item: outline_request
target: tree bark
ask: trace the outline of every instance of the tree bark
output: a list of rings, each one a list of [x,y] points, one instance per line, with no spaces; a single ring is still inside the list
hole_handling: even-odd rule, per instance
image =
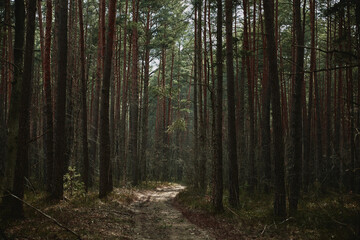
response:
[[[264,191],[268,194],[272,185],[271,180],[271,145],[270,122],[270,103],[271,99],[270,82],[268,78],[269,71],[268,64],[268,55],[264,52],[263,60],[264,64],[263,72],[262,87],[262,116],[261,141],[262,149],[261,153],[262,159],[264,166],[264,174],[265,178]],[[267,38],[262,34],[263,48],[263,49],[267,49]],[[260,3],[260,15],[261,13],[261,1]],[[261,31],[264,33],[263,27],[261,27]],[[261,26],[264,24],[261,22]],[[276,45],[275,48],[276,50]]]
[[[194,63],[194,82],[193,97],[193,101],[194,123],[194,146],[193,150],[194,158],[193,160],[194,164],[194,187],[197,188],[199,187],[199,179],[198,172],[199,165],[198,161],[199,157],[199,148],[198,150],[199,143],[198,134],[199,136],[198,115],[198,68],[197,63],[198,59],[197,58],[198,45],[197,36],[198,38],[197,29],[197,21],[198,1],[196,1],[195,4],[195,22],[194,20],[195,29],[194,52],[195,50]]]
[[[274,204],[274,212],[275,216],[282,218],[286,217],[286,203],[284,171],[284,155],[283,134],[281,110],[280,98],[279,81],[277,61],[277,57],[276,44],[274,36],[274,0],[264,0],[263,4],[264,8],[265,25],[267,41],[268,42],[267,51],[269,67],[269,79],[271,90],[272,118],[273,129],[274,135],[273,139],[274,143],[274,152],[275,182],[274,189],[275,187]]]
[[[81,72],[81,88],[82,110],[82,140],[83,162],[83,179],[85,187],[85,191],[87,192],[89,187],[89,166],[88,143],[88,139],[87,128],[88,130],[87,121],[87,85],[85,71],[85,47],[84,32],[84,28],[82,8],[82,0],[78,0],[79,16],[80,38],[79,37],[80,43],[80,50]]]
[[[25,177],[27,176],[29,160],[28,154],[29,150],[30,126],[30,112],[31,102],[33,67],[33,56],[35,32],[36,1],[30,1],[27,6],[26,31],[26,40],[24,60],[25,63],[21,86],[21,100],[19,122],[19,135],[17,149],[17,154],[13,188],[13,194],[22,200],[24,197],[24,191]],[[12,217],[22,217],[24,213],[22,202],[17,199],[13,199],[12,212]]]
[[[228,139],[229,143],[228,147],[229,167],[229,204],[233,207],[238,207],[239,203],[239,189],[238,174],[237,151],[236,137],[235,114],[235,107],[234,84],[234,79],[233,56],[233,38],[232,34],[233,8],[233,4],[232,0],[226,0],[225,3],[226,25],[226,45],[227,85],[228,112],[227,114],[228,122]]]
[[[255,169],[255,128],[254,123],[255,125],[254,106],[254,88],[253,77],[251,69],[251,64],[249,54],[246,54],[245,58],[246,60],[246,70],[248,82],[248,101],[249,105],[248,109],[249,119],[250,120],[249,125],[249,144],[248,151],[247,172],[248,190],[253,193],[255,186],[255,175],[253,174]],[[244,8],[244,47],[246,51],[250,51],[249,41],[248,22],[248,0],[243,0]]]
[[[148,7],[146,20],[145,41],[145,55],[144,78],[144,91],[143,102],[142,131],[141,154],[141,180],[147,180],[147,154],[146,156],[148,141],[148,130],[149,108],[149,81],[150,75],[149,77],[150,61],[150,46],[149,48],[151,37],[150,28],[150,24],[151,12],[150,7]]]
[[[67,52],[68,48],[67,41],[67,26],[68,4],[68,0],[58,0],[55,13],[57,28],[57,75],[57,89],[55,119],[56,122],[55,127],[55,136],[54,140],[55,148],[55,155],[53,178],[53,187],[52,196],[56,199],[63,199],[63,185],[64,163],[66,156],[66,141],[67,141],[65,132],[66,130],[65,126],[66,112],[66,96],[67,74]]]
[[[131,79],[132,77],[131,86],[130,109],[130,129],[129,152],[132,163],[132,182],[135,186],[139,184],[140,175],[139,172],[138,142],[138,95],[139,97],[138,88],[138,31],[135,23],[132,30],[132,66]],[[132,0],[133,16],[133,22],[136,23],[138,22],[138,4],[139,4],[138,0]]]
[[[112,191],[112,182],[111,167],[110,154],[109,113],[109,97],[110,83],[112,63],[113,49],[113,45],[115,29],[116,0],[110,0],[109,3],[108,28],[106,43],[105,60],[103,75],[103,82],[101,99],[100,120],[100,172],[99,195],[100,198],[104,197]]]
[[[288,148],[288,160],[289,172],[288,176],[289,188],[289,210],[292,215],[297,211],[297,207],[299,198],[301,182],[300,180],[301,172],[302,150],[302,141],[301,137],[302,129],[301,103],[302,99],[303,74],[304,58],[304,48],[299,46],[304,46],[304,34],[302,29],[300,0],[294,0],[294,18],[296,42],[296,60],[295,77],[294,88],[292,98],[290,129],[290,142]]]
[[[18,138],[19,130],[19,111],[21,103],[21,90],[22,82],[23,60],[23,50],[25,38],[24,39],[25,17],[25,11],[24,0],[15,0],[15,28],[14,55],[14,73],[13,78],[11,84],[11,94],[7,125],[8,134],[7,136],[6,149],[5,175],[2,180],[0,177],[0,190],[2,194],[4,188],[8,188],[11,190],[13,183],[15,165],[16,163]],[[6,205],[5,200],[2,202]]]
[[[49,192],[51,192],[52,184],[52,179],[54,159],[54,139],[53,109],[52,100],[51,77],[50,55],[51,51],[51,42],[52,20],[52,0],[47,0],[46,3],[47,12],[46,13],[46,31],[45,35],[44,58],[44,65],[43,63],[44,69],[44,80],[45,102],[46,126],[47,131],[47,135],[45,139],[46,151],[47,181],[47,187]]]
[[[125,18],[124,27],[123,51],[123,82],[122,101],[121,120],[120,118],[119,134],[120,144],[119,148],[120,156],[120,161],[122,161],[122,165],[120,164],[118,169],[119,173],[120,173],[122,169],[123,175],[123,182],[125,183],[127,178],[126,169],[127,165],[126,148],[126,122],[128,95],[128,76],[126,67],[127,65],[127,18]],[[125,17],[128,13],[128,0],[126,0],[125,7]]]
[[[212,114],[216,114],[215,118],[215,123],[212,123],[216,126],[214,133],[215,142],[214,147],[214,170],[213,168],[214,175],[213,208],[218,212],[224,211],[223,210],[223,158],[222,154],[223,150],[222,143],[222,125],[223,121],[222,117],[223,107],[223,69],[222,36],[223,15],[223,11],[222,0],[217,0],[217,39],[216,62],[217,72],[216,79],[217,77],[216,97],[216,113]],[[215,79],[212,80],[215,81]]]

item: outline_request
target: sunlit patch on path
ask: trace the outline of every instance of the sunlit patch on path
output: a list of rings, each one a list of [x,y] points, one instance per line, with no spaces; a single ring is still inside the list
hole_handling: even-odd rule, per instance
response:
[[[178,184],[172,184],[167,186],[159,187],[155,190],[147,190],[136,192],[137,200],[130,205],[134,213],[134,224],[133,239],[190,239],[215,239],[206,232],[190,222],[177,210],[172,207],[171,200],[182,190],[186,188]]]

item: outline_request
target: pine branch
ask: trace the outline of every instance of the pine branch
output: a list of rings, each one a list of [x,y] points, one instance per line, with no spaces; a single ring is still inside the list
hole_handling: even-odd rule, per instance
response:
[[[52,217],[45,213],[39,209],[35,207],[23,200],[18,197],[7,190],[7,191],[9,194],[9,195],[25,204],[26,205],[35,210],[45,217],[53,221],[55,224],[71,233],[72,234],[77,237],[77,239],[81,240],[81,236],[76,233],[67,227],[62,224]]]

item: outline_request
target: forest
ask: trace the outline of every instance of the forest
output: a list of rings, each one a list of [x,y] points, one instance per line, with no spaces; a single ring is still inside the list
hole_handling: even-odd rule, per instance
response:
[[[360,239],[360,0],[81,0],[0,0],[0,239],[292,239]]]

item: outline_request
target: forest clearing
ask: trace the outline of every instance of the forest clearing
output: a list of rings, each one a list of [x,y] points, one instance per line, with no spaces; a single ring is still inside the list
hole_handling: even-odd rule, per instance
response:
[[[0,239],[316,239],[360,239],[360,0],[0,0]]]

